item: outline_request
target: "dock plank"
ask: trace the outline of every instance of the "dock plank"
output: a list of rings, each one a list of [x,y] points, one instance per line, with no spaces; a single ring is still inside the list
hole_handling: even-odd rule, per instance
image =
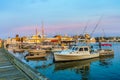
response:
[[[30,80],[20,71],[11,63],[7,57],[8,56],[5,56],[4,52],[1,48],[0,51],[0,80]]]

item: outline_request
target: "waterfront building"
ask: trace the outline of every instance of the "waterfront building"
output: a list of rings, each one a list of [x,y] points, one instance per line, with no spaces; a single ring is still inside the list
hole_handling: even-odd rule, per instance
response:
[[[2,46],[2,40],[0,38],[0,49]]]

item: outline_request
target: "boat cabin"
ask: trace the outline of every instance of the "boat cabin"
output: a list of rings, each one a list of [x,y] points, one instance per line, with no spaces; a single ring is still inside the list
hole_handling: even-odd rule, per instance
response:
[[[73,51],[81,51],[79,52],[84,51],[90,51],[90,50],[89,46],[74,46],[70,49]]]

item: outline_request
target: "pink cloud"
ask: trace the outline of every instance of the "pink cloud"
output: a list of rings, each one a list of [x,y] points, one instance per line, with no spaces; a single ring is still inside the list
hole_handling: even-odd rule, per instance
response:
[[[45,31],[48,33],[68,33],[72,31],[74,34],[76,30],[79,30],[80,31],[82,27],[83,29],[83,24],[79,23],[68,23],[64,24],[58,23],[59,24],[53,24],[48,26],[50,27],[46,27]]]
[[[73,34],[76,30],[80,30],[83,27],[83,24],[80,23],[69,23],[70,24],[66,23],[66,24],[62,24],[61,23],[59,24],[58,22],[57,24],[47,25],[44,26],[44,29],[46,34],[54,34],[54,33],[67,33],[71,31]],[[13,30],[15,33],[19,33],[22,34],[22,33],[27,33],[27,34],[35,34],[35,30],[36,30],[36,28],[38,29],[38,32],[41,32],[41,26],[38,26],[36,27],[36,26],[23,26],[23,27],[16,27],[16,28],[14,28]],[[73,31],[73,32],[72,31]]]
[[[98,21],[97,18],[96,20],[92,20],[88,22],[88,26],[87,23],[87,21],[80,22],[76,21],[78,22],[61,22],[57,23],[47,24],[44,25],[45,33],[46,34],[50,34],[48,35],[55,34],[69,34],[67,33],[76,34],[81,34],[83,31],[86,25],[89,27],[87,27],[86,32],[91,33],[93,30]],[[114,30],[114,31],[118,30],[116,29],[119,28],[120,22],[119,24],[120,18],[120,17],[116,17],[116,16],[114,17],[107,17],[103,18],[99,24],[97,30],[96,28],[95,34],[97,33],[101,33],[102,31],[102,29],[104,29],[106,33],[110,33],[110,31]],[[24,26],[20,27],[17,27],[12,30],[16,33],[19,32],[21,34],[35,34],[35,29],[38,28],[38,31],[41,32],[41,26]]]

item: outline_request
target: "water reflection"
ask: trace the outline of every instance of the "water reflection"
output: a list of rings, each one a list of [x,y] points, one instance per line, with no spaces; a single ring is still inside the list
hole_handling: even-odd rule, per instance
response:
[[[55,66],[54,71],[56,72],[57,71],[66,70],[70,70],[75,72],[75,73],[80,75],[82,80],[88,80],[88,78],[90,70],[90,66],[91,62],[94,62],[99,60],[99,58],[95,58],[93,59],[81,61],[65,62],[66,63],[55,63]]]
[[[111,57],[96,58],[82,61],[67,62],[63,63],[55,63],[54,73],[55,72],[65,71],[69,70],[75,72],[75,73],[80,75],[81,76],[81,80],[89,80],[90,73],[90,69],[91,63],[95,62],[99,62],[100,64],[99,65],[107,67],[111,65],[112,63],[112,61],[111,61],[113,58],[113,56],[109,56]]]
[[[55,71],[60,70],[62,70],[72,68],[83,68],[85,66],[91,65],[89,64],[94,61],[99,60],[99,58],[96,58],[87,60],[77,61],[67,62],[55,63]]]
[[[114,57],[115,56],[111,56],[107,57],[103,57],[99,59],[101,60],[99,61],[101,66],[110,67],[108,66],[112,65],[112,60]]]

